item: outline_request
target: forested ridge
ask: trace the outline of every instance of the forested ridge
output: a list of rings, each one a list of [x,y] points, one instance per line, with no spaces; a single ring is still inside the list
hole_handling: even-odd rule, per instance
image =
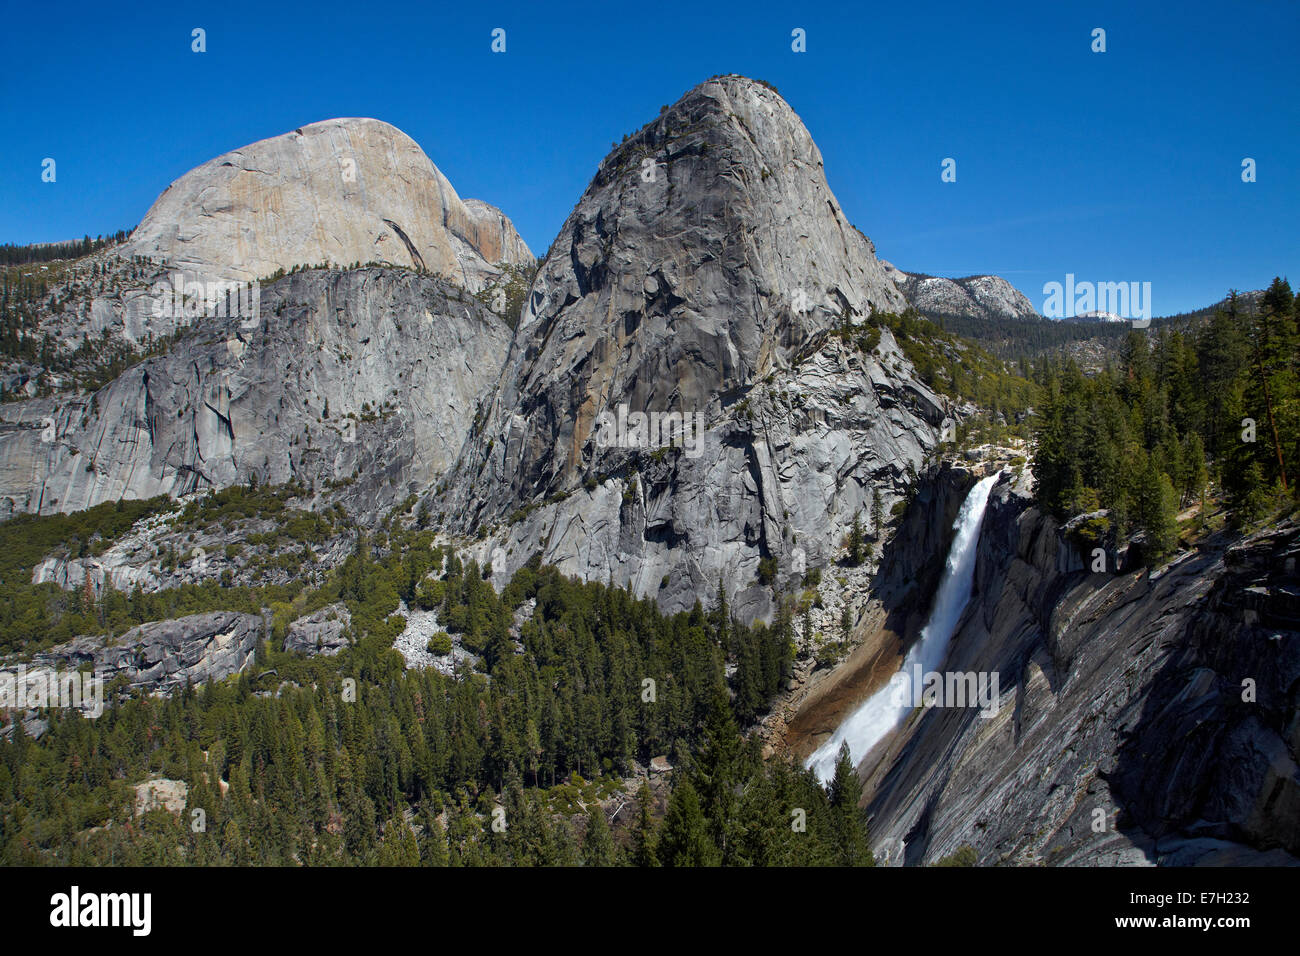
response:
[[[131,230],[120,230],[107,236],[98,236],[93,239],[87,234],[83,239],[49,243],[19,244],[8,243],[0,244],[0,265],[22,265],[85,257],[103,248],[124,242],[130,235]]]
[[[364,595],[356,611],[371,615],[371,631],[336,658],[307,658],[263,648],[256,666],[221,684],[191,687],[169,698],[137,696],[88,721],[75,712],[49,711],[50,729],[36,741],[25,737],[20,721],[0,748],[0,842],[5,863],[228,864],[631,864],[650,865],[870,863],[858,781],[846,761],[829,793],[806,771],[759,757],[757,740],[742,738],[740,727],[766,705],[789,669],[793,649],[788,614],[773,627],[738,625],[722,605],[667,617],[622,589],[579,583],[536,564],[523,568],[498,597],[477,566],[450,555],[431,595],[484,659],[486,673],[407,670],[381,625],[387,593],[403,587],[393,568],[368,559],[363,543],[337,579],[340,596]],[[620,791],[621,777],[658,754],[674,761],[673,788],[662,809],[647,784],[624,805],[612,831],[598,801]],[[183,780],[189,787],[185,812],[133,815],[134,784],[154,775]],[[532,599],[537,607],[515,642],[509,635],[510,610]]]
[[[1034,471],[1038,502],[1061,518],[1106,509],[1096,530],[1145,535],[1147,551],[1156,558],[1171,553],[1178,539],[1177,513],[1196,504],[1202,512],[1212,497],[1227,509],[1225,518],[1236,527],[1252,523],[1296,504],[1296,463],[1300,458],[1300,331],[1297,327],[1297,300],[1286,281],[1278,277],[1255,306],[1239,309],[1235,298],[1200,325],[1185,331],[1161,328],[1152,335],[1129,331],[1118,363],[1089,378],[1071,361],[1046,362],[1035,374],[1046,395],[1035,421]]]

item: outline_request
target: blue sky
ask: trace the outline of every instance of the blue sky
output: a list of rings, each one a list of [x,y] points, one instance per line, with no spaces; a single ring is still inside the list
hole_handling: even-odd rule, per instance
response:
[[[803,119],[823,153],[828,181],[849,216],[899,268],[942,275],[1002,273],[1041,309],[1048,280],[1151,281],[1155,314],[1169,314],[1217,300],[1230,288],[1259,288],[1280,272],[1300,287],[1300,29],[1300,5],[1290,0],[1231,3],[1005,3],[983,10],[974,2],[890,4],[695,3],[361,4],[324,1],[301,7],[263,3],[78,3],[9,5],[0,39],[0,242],[49,241],[133,227],[168,183],[212,156],[310,122],[337,116],[371,116],[391,122],[415,138],[461,194],[500,205],[535,252],[548,246],[610,146],[709,75],[734,71],[772,82]],[[807,31],[807,53],[792,53],[790,34],[796,26]],[[489,51],[494,27],[507,29],[507,53]],[[194,26],[207,30],[207,53],[189,50]],[[44,157],[57,159],[57,183],[40,182]],[[1257,160],[1257,182],[1240,181],[1244,157]],[[939,179],[944,157],[957,160],[957,182]],[[1090,51],[1095,27],[1106,29],[1107,52]]]

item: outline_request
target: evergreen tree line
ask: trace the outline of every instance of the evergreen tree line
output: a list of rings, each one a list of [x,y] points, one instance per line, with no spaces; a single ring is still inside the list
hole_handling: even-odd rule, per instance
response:
[[[130,234],[131,230],[121,230],[106,236],[98,236],[93,239],[87,234],[83,239],[52,243],[22,245],[9,243],[0,244],[0,265],[23,265],[84,257],[107,246],[124,242]]]
[[[138,695],[91,721],[74,712],[46,711],[51,728],[35,741],[18,724],[0,748],[0,850],[8,863],[610,863],[722,863],[839,860],[837,818],[817,782],[799,770],[766,768],[738,728],[753,719],[788,675],[793,649],[787,613],[771,628],[732,621],[724,604],[670,616],[624,590],[576,582],[534,562],[522,569],[498,597],[476,565],[449,554],[417,559],[396,528],[359,543],[330,586],[308,603],[341,598],[352,609],[356,642],[336,658],[305,658],[263,647],[254,666],[238,677],[160,698]],[[553,795],[575,779],[614,778],[662,753],[678,766],[662,824],[649,803],[639,830],[617,819],[618,847],[591,805],[585,818],[556,810]],[[391,643],[404,622],[392,612],[399,597],[437,606],[464,646],[482,655],[481,670],[407,670]],[[152,773],[183,780],[189,785],[188,807],[178,818],[162,810],[134,819],[132,786]],[[512,637],[513,611],[531,600],[536,610]],[[854,797],[852,818],[861,832],[850,845],[865,848],[865,833]],[[505,830],[493,830],[493,810],[505,807]],[[794,806],[805,812],[808,823],[791,830]],[[203,810],[204,827],[193,830],[194,810]]]
[[[990,317],[953,314],[931,313],[929,317],[940,329],[975,343],[1003,360],[1019,363],[1030,361],[1045,353],[1056,352],[1081,342],[1097,342],[1109,347],[1119,346],[1129,327],[1128,323],[1092,322],[1066,319]]]
[[[1237,524],[1258,520],[1279,504],[1294,501],[1296,461],[1300,461],[1300,335],[1297,300],[1286,280],[1277,278],[1253,309],[1239,310],[1234,296],[1203,325],[1186,332],[1162,327],[1152,337],[1129,331],[1117,364],[1090,378],[1069,360],[1044,363],[1035,371],[1046,397],[1037,417],[1033,463],[1038,503],[1060,517],[1106,508],[1121,535],[1144,531],[1153,555],[1167,554],[1177,542],[1177,511],[1201,500],[1217,487]]]

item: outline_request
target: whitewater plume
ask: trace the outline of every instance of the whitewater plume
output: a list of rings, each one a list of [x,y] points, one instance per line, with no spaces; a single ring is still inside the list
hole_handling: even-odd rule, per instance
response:
[[[900,670],[887,685],[875,693],[845,720],[830,738],[809,757],[806,766],[814,771],[823,784],[831,780],[840,748],[847,741],[854,766],[861,761],[870,750],[905,718],[918,694],[912,684],[919,676],[937,670],[944,661],[950,639],[970,597],[980,531],[989,496],[998,473],[980,480],[968,494],[954,523],[955,535],[948,555],[942,580],[928,621],[919,639],[908,653]]]

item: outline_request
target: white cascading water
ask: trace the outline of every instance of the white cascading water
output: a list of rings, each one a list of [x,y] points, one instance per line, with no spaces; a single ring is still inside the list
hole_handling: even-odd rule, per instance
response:
[[[953,525],[956,533],[949,552],[943,577],[929,619],[918,640],[906,656],[902,667],[886,686],[877,691],[844,721],[830,738],[811,755],[806,763],[824,785],[832,779],[840,748],[847,740],[852,761],[855,767],[877,743],[902,722],[913,706],[912,677],[919,663],[921,675],[938,670],[944,661],[950,639],[970,597],[980,530],[991,490],[998,477],[996,473],[979,481],[968,494]]]

